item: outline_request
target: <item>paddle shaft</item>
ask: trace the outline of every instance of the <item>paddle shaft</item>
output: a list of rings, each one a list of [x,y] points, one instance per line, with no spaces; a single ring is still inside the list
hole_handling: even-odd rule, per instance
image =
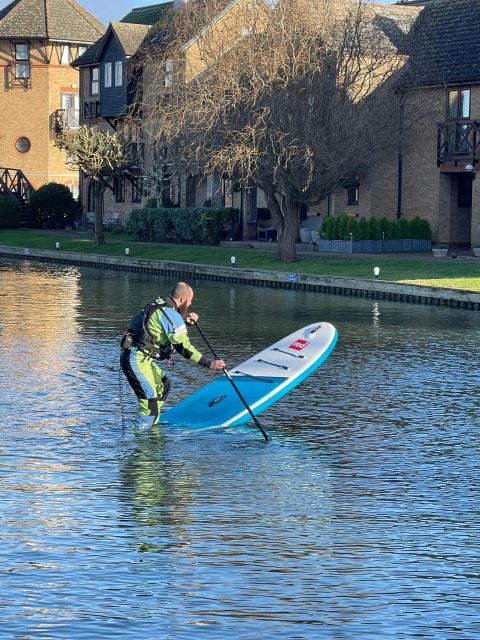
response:
[[[224,366],[222,370],[236,392],[238,396],[247,410],[258,429],[260,430],[264,438],[265,442],[269,442],[269,438],[267,434],[252,411],[236,384],[225,367]],[[194,324],[210,350],[215,360],[219,360],[219,359],[214,349],[210,343],[208,339],[196,321],[193,321],[193,325]]]

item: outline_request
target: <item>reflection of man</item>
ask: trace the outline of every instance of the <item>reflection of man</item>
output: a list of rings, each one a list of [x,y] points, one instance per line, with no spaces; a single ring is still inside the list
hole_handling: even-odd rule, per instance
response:
[[[133,426],[134,430],[142,430],[150,428],[159,421],[160,411],[170,387],[170,381],[159,366],[155,363],[153,359],[166,360],[170,358],[174,350],[187,359],[213,370],[224,369],[225,363],[221,360],[211,360],[205,357],[191,345],[185,324],[198,320],[197,314],[187,312],[193,300],[193,290],[187,283],[179,282],[174,287],[170,295],[164,299],[158,298],[144,307],[133,319],[127,333],[122,340],[121,367],[138,400],[138,415]]]

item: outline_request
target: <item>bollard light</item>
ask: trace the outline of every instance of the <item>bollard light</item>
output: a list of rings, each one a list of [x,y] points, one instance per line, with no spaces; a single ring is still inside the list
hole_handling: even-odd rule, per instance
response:
[[[235,256],[231,256],[230,260],[232,268],[233,267],[235,267],[236,263],[236,258]]]
[[[375,278],[378,278],[380,273],[380,268],[377,266],[376,265],[373,269],[373,271]]]
[[[129,255],[129,248],[127,248],[129,247],[125,248],[125,255]]]
[[[55,244],[56,251],[57,250],[61,249],[60,248],[60,242],[57,241]]]

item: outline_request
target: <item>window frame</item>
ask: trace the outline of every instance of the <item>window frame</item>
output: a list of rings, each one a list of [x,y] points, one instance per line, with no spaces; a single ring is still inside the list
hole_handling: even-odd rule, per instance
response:
[[[116,203],[121,203],[125,202],[125,175],[120,175],[118,176],[114,176],[114,189],[115,199]]]
[[[471,100],[472,96],[471,87],[453,87],[447,89],[446,102],[447,120],[469,120],[471,115]],[[468,115],[460,115],[461,107],[463,103],[461,97],[464,92],[468,92]],[[455,114],[452,115],[451,110],[451,102],[450,97],[452,94],[456,94],[455,99]]]
[[[69,44],[65,44],[61,46],[60,60],[60,64],[63,65],[70,65],[71,61],[72,61],[71,48]]]
[[[114,64],[114,79],[113,77],[115,87],[119,87],[123,86],[123,60],[116,60]]]
[[[15,52],[15,62],[29,62],[30,60],[30,47],[28,42],[15,42],[14,46]],[[19,57],[17,54],[17,47],[18,47],[23,45],[26,49],[26,57]]]
[[[104,87],[107,88],[111,88],[112,86],[113,75],[112,74],[112,63],[111,61],[109,62],[105,62],[104,65]]]
[[[99,95],[100,83],[100,68],[101,67],[97,66],[95,67],[91,67],[90,70],[90,95],[94,96],[98,96]],[[95,70],[97,73],[97,77],[95,80],[93,76]],[[94,85],[96,85],[96,91],[94,91]]]

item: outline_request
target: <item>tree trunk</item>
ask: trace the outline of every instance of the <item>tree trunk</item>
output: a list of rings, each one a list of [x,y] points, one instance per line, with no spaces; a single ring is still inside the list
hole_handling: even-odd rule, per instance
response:
[[[94,225],[94,229],[95,245],[102,245],[106,243],[104,235],[103,222],[103,199],[105,188],[101,183],[95,183],[94,201],[95,221]]]
[[[278,259],[282,262],[293,262],[297,260],[296,251],[296,242],[298,231],[298,202],[289,198],[285,198],[285,206],[283,212],[273,188],[274,187],[265,187],[264,191],[266,195],[268,207],[275,221],[277,229],[278,245]]]

